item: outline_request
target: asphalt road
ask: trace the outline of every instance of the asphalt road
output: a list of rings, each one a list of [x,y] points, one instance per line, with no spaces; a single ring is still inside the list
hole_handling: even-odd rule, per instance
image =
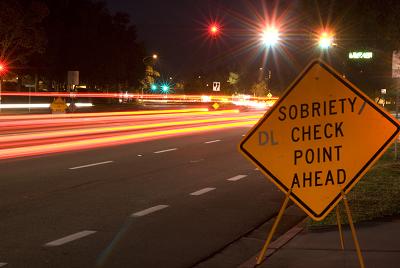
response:
[[[237,127],[227,129],[168,137],[136,143],[79,151],[0,161],[0,187],[2,195],[0,206],[0,266],[15,267],[191,267],[215,253],[223,247],[275,215],[284,196],[270,183],[246,160],[237,152],[237,145],[248,127]]]

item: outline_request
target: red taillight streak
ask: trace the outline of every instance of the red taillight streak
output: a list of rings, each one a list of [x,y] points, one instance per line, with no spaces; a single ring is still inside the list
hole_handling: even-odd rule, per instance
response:
[[[169,95],[161,94],[136,94],[128,93],[130,94],[110,93],[101,93],[93,92],[81,93],[77,92],[73,93],[63,92],[19,92],[3,91],[0,95],[7,96],[21,96],[42,97],[46,97],[79,98],[101,98],[136,99],[142,99],[165,100],[173,100],[192,101],[201,102],[204,96],[205,95],[183,95],[173,94]],[[230,101],[240,99],[242,98],[239,96],[209,96],[211,101]],[[263,100],[278,99],[275,97],[269,98],[265,97],[261,97],[247,96],[247,100]]]
[[[0,122],[1,132],[8,131],[24,129],[35,128],[35,129],[49,127],[61,127],[72,126],[76,125],[81,126],[83,122],[85,126],[95,125],[102,124],[118,123],[118,122],[126,124],[126,121],[130,121],[134,122],[140,119],[145,120],[143,121],[149,120],[148,121],[156,119],[161,120],[165,120],[165,118],[175,117],[186,118],[184,117],[201,116],[218,115],[234,113],[233,114],[238,113],[238,110],[224,110],[226,111],[206,112],[183,113],[160,115],[147,115],[125,116],[116,116],[89,118],[77,118],[59,119],[61,118],[53,119],[32,120],[10,121]]]
[[[158,123],[154,123],[139,125],[128,125],[109,127],[105,127],[85,129],[68,130],[58,131],[54,131],[47,133],[40,133],[24,134],[8,136],[0,136],[0,146],[2,146],[2,143],[7,143],[7,147],[12,142],[26,140],[31,140],[52,138],[94,134],[103,133],[116,132],[145,129],[166,127],[173,126],[178,126],[192,124],[199,124],[220,122],[227,121],[240,121],[259,118],[259,116],[253,115],[252,116],[230,117],[213,118],[207,119],[202,119],[182,121],[178,121]]]
[[[255,124],[258,120],[254,120],[250,121],[205,126],[190,127],[184,128],[145,132],[126,135],[122,135],[81,140],[54,143],[50,144],[4,149],[0,150],[0,159],[4,159],[28,156],[47,154],[52,153],[86,149],[113,145],[130,143],[142,141],[144,139],[153,139],[166,137],[170,137],[176,135],[190,134],[199,132],[216,130],[225,128],[249,126]]]
[[[104,117],[108,116],[129,115],[140,115],[163,114],[187,113],[194,112],[208,112],[208,108],[194,108],[192,109],[180,109],[158,110],[136,111],[113,112],[109,112],[87,113],[79,113],[57,114],[45,114],[23,115],[0,115],[0,120],[12,120],[29,119],[27,120],[36,119],[46,119],[63,118],[86,117]]]

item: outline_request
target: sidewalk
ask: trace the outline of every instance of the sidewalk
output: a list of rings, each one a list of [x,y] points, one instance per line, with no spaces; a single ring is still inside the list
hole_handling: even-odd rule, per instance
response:
[[[265,268],[277,268],[294,267],[298,268],[307,267],[321,267],[325,268],[342,267],[360,267],[349,227],[344,227],[345,251],[340,250],[340,240],[337,228],[331,228],[327,230],[310,231],[304,230],[265,260],[262,264],[256,267]],[[395,217],[382,220],[363,223],[356,225],[357,234],[364,259],[365,267],[380,267],[391,268],[400,267],[400,217]],[[255,267],[250,264],[253,258],[240,267]]]

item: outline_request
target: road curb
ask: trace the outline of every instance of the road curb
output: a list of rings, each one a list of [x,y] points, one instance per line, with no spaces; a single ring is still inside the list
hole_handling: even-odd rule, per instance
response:
[[[243,267],[254,267],[255,254],[260,250],[273,223],[277,216],[277,214],[273,215],[251,230],[240,236],[213,253],[194,264],[190,267],[202,268],[215,267],[221,268],[226,267],[241,267],[248,262],[253,265]],[[304,228],[298,224],[304,222],[306,215],[296,205],[292,204],[287,209],[281,224],[278,228],[274,236],[274,241],[271,245],[277,248],[282,246],[289,240],[294,237],[296,233],[300,232]],[[294,228],[296,227],[301,228],[301,230]],[[286,239],[280,238],[286,236]]]
[[[276,252],[302,231],[303,231],[307,218],[306,218],[301,221],[301,222],[297,224],[275,240],[270,244],[268,249],[266,252],[265,257],[262,263],[261,264],[265,262],[265,260]],[[260,265],[256,265],[257,258],[259,254],[259,251],[258,253],[237,267],[240,268],[254,268],[259,266]]]

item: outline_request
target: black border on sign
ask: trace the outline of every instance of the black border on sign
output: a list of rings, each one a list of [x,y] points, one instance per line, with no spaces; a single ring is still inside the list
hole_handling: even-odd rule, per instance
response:
[[[318,60],[314,60],[308,67],[297,79],[285,93],[264,117],[258,122],[256,127],[251,130],[250,132],[240,144],[240,149],[253,161],[280,186],[287,192],[290,190],[287,187],[255,158],[244,148],[244,145],[247,141],[269,117],[285,99],[310,70],[313,66],[317,64],[319,65],[331,74],[339,81],[383,116],[395,126],[397,127],[393,134],[359,171],[344,188],[344,192],[354,184],[354,183],[359,177],[378,156],[384,149],[400,132],[400,124],[394,120],[384,112],[382,111],[372,102],[341,77],[334,72],[322,62]],[[295,194],[291,191],[291,196],[316,218],[320,218],[328,210],[332,207],[341,196],[340,192],[327,206],[319,215],[309,207]]]

